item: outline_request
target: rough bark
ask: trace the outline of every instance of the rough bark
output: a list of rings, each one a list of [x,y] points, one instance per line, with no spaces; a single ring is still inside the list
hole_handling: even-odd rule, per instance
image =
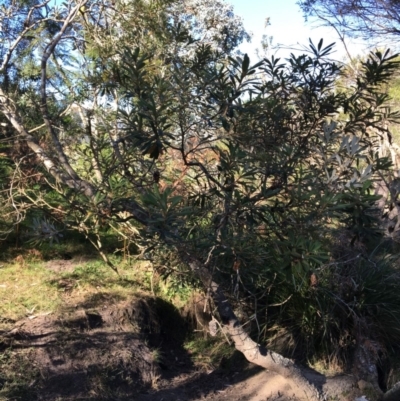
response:
[[[354,352],[353,364],[352,369],[353,373],[356,378],[369,384],[371,390],[375,393],[377,397],[382,397],[383,393],[379,386],[379,378],[377,366],[379,361],[378,350],[380,349],[380,345],[369,338],[359,335],[357,341],[357,345]]]

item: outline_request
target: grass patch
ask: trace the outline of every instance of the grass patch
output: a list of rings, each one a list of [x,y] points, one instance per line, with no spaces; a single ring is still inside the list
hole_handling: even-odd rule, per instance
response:
[[[22,258],[26,261],[60,259],[68,259],[74,257],[78,257],[82,255],[94,257],[98,257],[96,251],[81,234],[73,235],[72,233],[60,243],[53,242],[53,243],[44,242],[35,246],[25,239],[18,241],[14,240],[2,241],[2,252],[0,255],[0,260],[7,263],[12,263],[17,258],[21,259]]]
[[[168,301],[172,300],[182,306],[187,300],[192,290],[188,284],[172,280],[162,280],[158,274],[154,272],[149,262],[135,262],[123,261],[119,255],[109,255],[112,262],[118,269],[118,275],[96,255],[87,261],[87,253],[81,252],[85,259],[79,257],[64,259],[61,256],[69,252],[75,254],[77,243],[63,244],[63,247],[56,246],[53,250],[42,248],[38,249],[22,249],[8,254],[13,257],[12,262],[1,262],[0,267],[0,297],[2,301],[0,305],[0,331],[10,328],[13,323],[25,317],[51,313],[61,313],[66,309],[80,305],[94,308],[106,299],[123,300],[133,295],[138,291],[147,291]],[[58,256],[56,260],[45,261],[50,254]],[[80,247],[89,245],[80,243]]]
[[[203,338],[197,337],[185,343],[184,347],[191,356],[192,359],[195,364],[200,367],[207,370],[213,370],[219,367],[226,367],[228,361],[232,358],[235,351],[234,347],[229,344],[223,339],[219,337],[211,338]]]
[[[9,328],[16,321],[25,317],[43,314],[62,312],[64,307],[73,306],[86,302],[91,302],[91,307],[95,307],[98,301],[104,301],[104,298],[125,299],[139,290],[148,290],[148,282],[144,279],[148,268],[148,264],[138,263],[132,265],[119,263],[118,259],[114,257],[114,261],[119,267],[119,276],[103,262],[98,260],[93,260],[84,262],[70,261],[66,267],[68,271],[64,271],[65,266],[59,261],[45,262],[26,262],[21,258],[19,263],[3,264],[0,268],[0,297],[2,301],[0,305],[0,330]],[[57,262],[60,266],[58,270]]]
[[[64,372],[60,369],[60,380],[67,380],[69,376],[78,375],[80,379],[77,388],[88,385],[90,396],[94,399],[116,399],[132,393],[132,388],[148,385],[142,383],[140,376],[147,366],[137,365],[134,358],[128,358],[132,365],[124,365],[111,357],[108,368],[106,350],[111,349],[113,342],[109,344],[103,340],[114,323],[104,320],[104,331],[92,335],[91,330],[97,327],[93,319],[99,310],[111,311],[110,316],[119,316],[115,303],[126,300],[117,306],[129,306],[129,302],[139,293],[145,294],[144,290],[149,290],[147,277],[150,263],[122,263],[118,257],[112,256],[113,260],[119,271],[119,276],[102,261],[98,260],[79,261],[79,259],[28,262],[22,256],[17,263],[4,263],[0,269],[0,333],[20,326],[16,322],[24,318],[21,333],[16,342],[8,337],[0,338],[0,401],[22,400],[31,401],[39,399],[41,392],[64,391],[65,384],[53,385],[46,369],[50,366],[55,369],[62,365],[63,355],[82,370],[75,372]],[[36,328],[49,321],[53,324],[51,332],[59,327],[61,335],[54,334],[54,338],[44,337],[43,356],[35,345],[30,346],[29,333],[36,334]],[[93,369],[85,373],[79,356],[85,349],[91,357],[100,347],[104,347],[104,360],[95,360]],[[120,317],[115,317],[115,323],[128,325],[134,332],[131,320],[139,319],[141,332],[146,322],[146,316],[133,314],[139,309],[134,308],[132,313],[126,316],[123,308]],[[121,353],[131,349],[124,341],[111,352]],[[41,364],[41,358],[53,360],[55,354],[56,365]],[[117,341],[123,333],[117,332],[113,341]],[[135,340],[126,334],[128,340],[135,346]],[[49,319],[39,317],[50,313]],[[28,316],[33,320],[24,319]]]
[[[106,297],[118,299],[126,299],[141,290],[149,290],[146,283],[143,278],[146,272],[146,265],[139,263],[133,265],[125,264],[118,264],[119,276],[102,261],[91,261],[79,265],[69,272],[63,273],[49,281],[49,284],[60,291],[65,293],[70,303],[79,303],[84,301],[90,299],[92,304],[91,307],[95,307],[97,298],[101,301]]]
[[[0,317],[1,315],[0,328],[8,322],[12,322],[33,314],[53,312],[61,305],[61,299],[56,288],[49,285],[49,281],[54,277],[54,273],[46,269],[43,264],[39,263],[25,265],[15,264],[5,265],[0,268],[0,297],[2,301],[0,304]]]
[[[124,261],[119,254],[108,255],[118,270],[118,275],[96,255],[85,253],[84,248],[89,244],[81,243],[79,248],[74,248],[76,244],[66,244],[47,249],[43,247],[29,249],[9,248],[7,257],[0,264],[0,334],[21,326],[21,332],[12,337],[5,336],[0,339],[0,401],[23,400],[30,401],[39,400],[43,393],[55,391],[70,393],[87,391],[93,399],[116,399],[132,393],[133,389],[148,386],[144,373],[147,368],[129,356],[130,365],[121,365],[117,359],[111,357],[109,366],[107,352],[114,342],[103,341],[116,326],[124,325],[134,333],[135,327],[132,322],[138,322],[138,333],[146,332],[147,308],[140,306],[148,293],[158,297],[151,303],[157,312],[163,332],[171,333],[166,336],[170,346],[182,347],[187,331],[186,325],[176,308],[166,301],[172,299],[183,303],[189,296],[190,286],[178,280],[162,279],[148,261]],[[116,344],[112,352],[123,355],[137,339],[118,330],[112,341],[118,341],[121,336],[126,335],[126,341]],[[40,331],[43,326],[50,333],[38,341],[46,344],[37,348],[34,338],[29,336]],[[220,345],[215,343],[214,350],[210,349],[211,361],[217,367],[222,354],[218,350]],[[86,361],[93,364],[90,358],[96,352],[105,355],[104,359],[95,357],[93,370],[87,371],[81,366]],[[78,370],[63,372],[63,354]],[[155,323],[148,331],[152,336],[149,341],[158,341],[158,327]],[[163,358],[161,349],[156,344],[151,356],[160,362]],[[104,312],[101,329],[97,333],[96,317]],[[77,374],[80,380],[67,385],[65,381]],[[88,352],[89,358],[78,359],[82,352]],[[157,381],[156,377],[149,384],[154,387]],[[47,371],[48,365],[59,372]],[[135,306],[131,307],[132,300],[139,300]],[[82,249],[76,255],[74,249]],[[56,259],[47,260],[50,255]],[[53,399],[59,399],[57,392]],[[57,377],[57,385],[52,382]]]

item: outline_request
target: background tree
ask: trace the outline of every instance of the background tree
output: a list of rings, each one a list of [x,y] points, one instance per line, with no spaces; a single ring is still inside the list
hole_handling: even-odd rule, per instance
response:
[[[326,25],[334,27],[341,36],[346,35],[357,37],[361,37],[366,40],[376,43],[387,43],[388,40],[393,40],[396,44],[400,31],[400,6],[398,2],[387,0],[362,0],[358,1],[348,0],[300,0],[298,3],[304,12],[306,17],[315,16],[321,20]]]

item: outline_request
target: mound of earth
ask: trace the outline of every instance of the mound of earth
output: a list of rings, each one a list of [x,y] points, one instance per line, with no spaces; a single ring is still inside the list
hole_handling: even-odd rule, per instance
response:
[[[160,374],[160,368],[150,344],[146,344],[145,339],[156,341],[160,335],[159,320],[155,314],[157,310],[156,299],[141,297],[114,304],[103,304],[100,308],[90,309],[79,307],[74,310],[65,311],[62,317],[46,316],[38,316],[34,319],[25,319],[17,323],[15,328],[1,337],[1,349],[10,349],[14,353],[19,353],[26,367],[35,372],[30,388],[29,395],[31,399],[45,400],[72,399],[102,399],[128,396],[132,397],[144,388],[149,387],[156,381]],[[104,389],[111,389],[112,394],[104,394]]]
[[[95,306],[89,302],[66,310],[59,316],[47,315],[19,321],[11,331],[0,333],[0,352],[10,357],[10,368],[25,378],[29,376],[29,383],[22,388],[11,388],[7,400],[64,401],[68,400],[163,401],[221,401],[225,400],[240,401],[299,401],[287,380],[280,376],[258,368],[237,357],[234,361],[222,361],[221,368],[211,371],[196,365],[182,346],[187,324],[172,305],[160,299],[143,294],[124,301],[111,301],[106,298]],[[308,378],[320,388],[331,386],[329,394],[337,393],[340,400],[354,400],[354,392],[349,381],[345,378],[328,381],[321,375],[311,371]],[[6,378],[0,372],[0,390]],[[229,369],[224,368],[224,363],[230,365]]]

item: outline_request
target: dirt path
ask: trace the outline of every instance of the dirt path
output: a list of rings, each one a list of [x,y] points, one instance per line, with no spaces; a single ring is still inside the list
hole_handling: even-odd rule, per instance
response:
[[[239,372],[236,374],[227,376],[220,373],[214,373],[208,374],[200,373],[193,375],[186,381],[182,380],[182,376],[177,377],[177,379],[165,384],[165,388],[161,388],[157,391],[150,391],[149,394],[141,395],[137,398],[137,401],[221,401],[229,400],[244,401],[291,401],[296,400],[290,387],[286,381],[280,376],[267,372],[259,372],[257,368],[250,368],[245,372]]]
[[[252,365],[248,365],[245,369],[228,374],[220,370],[209,373],[203,372],[194,373],[190,372],[186,373],[182,372],[171,380],[162,380],[159,384],[159,388],[149,390],[146,394],[142,394],[135,400],[140,401],[255,401],[299,401],[304,399],[295,394],[288,380],[277,374],[260,369]],[[352,387],[353,382],[350,377],[342,376],[325,380],[317,373],[309,371],[307,376],[317,387],[324,391],[328,391],[332,399],[343,401],[354,401],[355,397],[360,394],[358,390]]]

